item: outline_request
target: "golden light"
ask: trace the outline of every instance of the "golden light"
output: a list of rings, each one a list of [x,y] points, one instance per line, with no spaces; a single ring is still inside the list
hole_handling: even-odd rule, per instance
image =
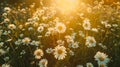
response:
[[[54,5],[57,9],[58,10],[62,13],[65,14],[72,13],[70,12],[75,12],[77,9],[79,4],[79,0],[54,0]]]

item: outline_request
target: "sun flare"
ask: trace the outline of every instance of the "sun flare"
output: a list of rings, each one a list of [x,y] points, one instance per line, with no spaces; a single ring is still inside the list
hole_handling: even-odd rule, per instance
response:
[[[73,12],[77,10],[79,3],[79,1],[77,0],[55,0],[54,3],[55,8],[60,11],[60,12],[64,14]]]

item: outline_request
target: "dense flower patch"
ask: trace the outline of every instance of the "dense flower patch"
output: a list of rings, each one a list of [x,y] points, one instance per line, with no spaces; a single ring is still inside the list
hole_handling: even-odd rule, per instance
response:
[[[67,11],[69,13],[65,14],[64,12],[60,12],[60,9],[56,8],[57,6],[53,5],[45,6],[44,3],[40,2],[40,6],[39,8],[35,8],[35,4],[34,3],[28,7],[22,7],[22,5],[18,7],[10,7],[8,6],[4,7],[0,23],[0,66],[5,67],[119,67],[120,59],[120,28],[120,4],[119,2],[108,5],[104,4],[104,1],[99,2],[95,1],[93,5],[87,4],[81,1],[78,5],[82,7],[77,7],[77,10],[70,13]],[[70,6],[67,10],[71,10]]]

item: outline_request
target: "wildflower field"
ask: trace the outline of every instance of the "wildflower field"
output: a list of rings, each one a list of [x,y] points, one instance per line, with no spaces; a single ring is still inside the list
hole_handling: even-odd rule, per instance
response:
[[[12,1],[14,0],[5,0],[1,0],[0,3],[0,67],[120,67],[120,1],[118,0],[27,0],[21,0],[20,3],[16,2],[20,0]],[[30,1],[31,3],[28,2]]]

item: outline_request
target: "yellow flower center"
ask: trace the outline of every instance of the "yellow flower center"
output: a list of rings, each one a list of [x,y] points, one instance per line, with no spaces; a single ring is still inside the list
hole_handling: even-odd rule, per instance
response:
[[[35,22],[33,26],[35,27],[38,27],[39,24],[36,22],[36,24]]]
[[[85,27],[88,27],[88,24],[85,24]]]
[[[89,63],[88,67],[92,67]]]
[[[45,65],[45,62],[42,62],[42,65]]]
[[[62,54],[63,51],[60,49],[58,50],[58,54]]]
[[[39,56],[41,55],[41,52],[37,52],[36,55]]]
[[[103,57],[99,57],[100,62],[101,61],[104,61],[104,58]]]
[[[58,29],[61,30],[64,28],[62,26],[58,26]]]
[[[23,41],[27,44],[29,43],[29,40],[27,40]]]
[[[91,43],[95,43],[94,42],[91,38],[89,42]]]

